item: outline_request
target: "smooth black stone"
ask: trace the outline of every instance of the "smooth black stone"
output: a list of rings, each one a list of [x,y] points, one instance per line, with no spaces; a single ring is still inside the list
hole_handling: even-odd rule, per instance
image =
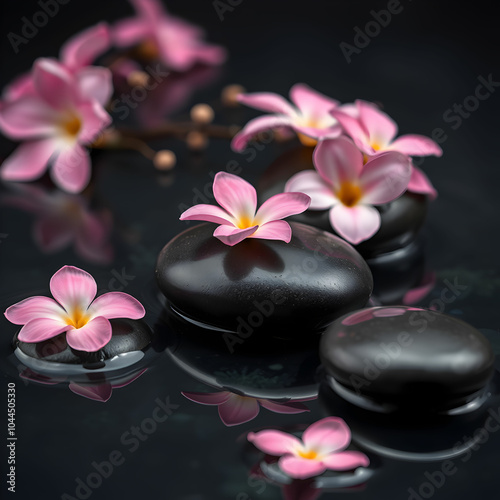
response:
[[[320,343],[320,356],[325,370],[335,381],[355,394],[366,397],[380,405],[436,411],[459,407],[474,399],[487,384],[494,371],[494,354],[488,340],[476,329],[460,320],[437,312],[409,307],[396,306],[369,308],[349,314],[335,321],[324,334]]]
[[[369,239],[354,246],[364,258],[370,258],[402,248],[412,242],[416,237],[424,223],[427,212],[428,199],[425,195],[406,192],[399,198],[389,203],[375,207],[381,214],[381,226],[377,233]],[[286,152],[275,161],[264,173],[260,181],[260,198],[262,202],[274,195],[283,192],[286,182],[295,174],[303,170],[314,169],[311,148],[298,148]],[[329,221],[329,210],[307,210],[306,212],[290,217],[291,220],[307,224],[336,234]]]
[[[286,335],[307,335],[324,327],[341,315],[365,305],[371,294],[373,283],[369,268],[360,255],[348,244],[331,234],[303,224],[292,223],[292,240],[288,244],[281,241],[247,239],[232,247],[225,245],[213,236],[215,225],[206,223],[188,229],[169,242],[159,254],[156,273],[159,288],[174,308],[187,317],[210,326],[234,331],[247,338],[255,329],[277,331]]]
[[[93,367],[100,368],[104,361],[120,354],[143,350],[150,345],[152,338],[151,330],[143,320],[119,319],[112,319],[112,337],[109,343],[102,349],[94,353],[88,353],[72,349],[68,345],[64,334],[43,342],[35,343],[29,343],[18,341],[17,336],[14,340],[16,346],[25,354],[31,358],[47,362],[77,365],[84,365],[89,368]]]

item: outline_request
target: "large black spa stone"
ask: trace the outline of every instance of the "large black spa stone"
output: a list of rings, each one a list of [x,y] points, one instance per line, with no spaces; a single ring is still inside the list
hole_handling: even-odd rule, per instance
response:
[[[493,374],[494,354],[488,340],[477,330],[461,320],[433,311],[401,306],[388,307],[374,307],[351,313],[335,321],[323,335],[320,344],[320,357],[333,389],[350,397],[363,396],[382,406],[405,407],[427,410],[444,410],[465,405],[479,396]]]
[[[212,327],[224,329],[248,336],[256,329],[296,335],[306,334],[321,329],[343,314],[366,305],[371,293],[373,284],[370,270],[360,255],[348,244],[331,234],[303,224],[292,223],[292,238],[290,243],[256,239],[247,239],[230,248],[212,236],[216,225],[205,223],[186,230],[169,242],[160,253],[157,264],[156,275],[159,287],[173,308],[185,317]]]

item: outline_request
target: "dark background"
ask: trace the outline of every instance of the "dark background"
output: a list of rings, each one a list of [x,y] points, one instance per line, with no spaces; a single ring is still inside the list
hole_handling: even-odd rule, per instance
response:
[[[454,130],[442,115],[474,93],[480,76],[500,81],[498,30],[499,19],[490,2],[458,2],[402,1],[403,10],[347,64],[338,44],[342,42],[353,44],[354,30],[372,20],[371,10],[387,9],[387,1],[266,1],[244,0],[220,20],[211,1],[168,1],[170,12],[206,27],[209,40],[226,46],[231,56],[218,81],[194,95],[193,102],[214,102],[225,83],[241,83],[250,91],[268,90],[286,95],[293,83],[302,82],[344,102],[360,98],[379,102],[400,126],[400,132],[429,135],[438,127],[449,137],[442,145],[445,154],[441,159],[429,158],[422,165],[441,195],[431,206],[426,228],[429,267],[439,276],[432,297],[438,298],[445,278],[467,285],[467,291],[447,310],[479,328],[499,332],[498,305],[500,278],[498,271],[499,228],[498,224],[500,172],[498,162],[498,117],[500,98],[496,91]],[[262,410],[255,422],[228,429],[221,424],[215,408],[198,406],[184,399],[179,392],[204,389],[165,357],[135,383],[115,393],[106,405],[78,397],[65,388],[22,383],[8,366],[9,342],[17,328],[2,319],[0,344],[6,381],[17,380],[18,435],[17,498],[60,498],[64,492],[74,495],[76,478],[89,474],[92,461],[106,460],[113,449],[122,449],[120,435],[152,414],[155,398],[168,396],[181,408],[89,497],[93,500],[109,498],[164,498],[180,500],[265,499],[281,498],[278,489],[269,485],[264,488],[250,485],[238,438],[256,427],[282,425],[284,417]],[[0,244],[1,276],[0,305],[3,309],[25,296],[46,292],[50,276],[65,263],[89,270],[101,284],[109,281],[111,270],[125,268],[135,277],[126,291],[145,302],[150,325],[156,320],[152,275],[155,257],[161,246],[186,226],[177,220],[179,203],[192,204],[192,188],[205,186],[210,171],[222,170],[229,159],[240,159],[225,142],[214,141],[203,157],[189,155],[181,142],[166,141],[160,146],[174,149],[179,157],[178,167],[168,181],[153,170],[149,161],[132,153],[104,154],[94,161],[95,196],[113,212],[115,260],[106,267],[88,264],[68,249],[55,255],[43,255],[34,245],[30,234],[33,216],[3,206],[0,233],[9,235]],[[30,18],[40,8],[36,1],[1,1],[1,64],[0,87],[29,68],[36,57],[56,56],[62,43],[73,34],[101,20],[113,21],[133,13],[126,1],[70,0],[16,55],[6,36],[10,32],[20,33],[24,16]],[[494,437],[435,494],[436,499],[498,498],[498,436]],[[407,499],[407,489],[424,481],[423,473],[439,466],[388,461],[358,498]],[[281,149],[272,144],[241,175],[253,182]],[[311,423],[322,415],[317,402],[311,402],[311,414],[286,417],[288,423]],[[252,112],[231,115],[217,114],[217,121],[245,123]],[[6,157],[14,145],[2,138],[0,156]],[[8,495],[2,478],[1,495]]]

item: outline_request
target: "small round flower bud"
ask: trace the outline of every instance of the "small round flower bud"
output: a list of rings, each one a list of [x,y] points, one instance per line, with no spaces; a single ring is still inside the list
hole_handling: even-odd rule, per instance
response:
[[[195,122],[201,124],[208,124],[212,122],[214,118],[214,111],[212,107],[207,104],[200,103],[192,107],[190,113],[191,119]]]
[[[206,148],[208,144],[208,139],[205,134],[198,131],[190,131],[186,137],[186,141],[188,148],[194,151],[200,151]]]
[[[238,84],[232,84],[223,88],[221,95],[222,104],[229,107],[236,107],[240,105],[237,99],[238,95],[246,92],[246,89],[242,86]]]
[[[170,150],[159,150],[156,154],[153,159],[153,163],[155,167],[159,170],[169,170],[173,169],[176,164],[177,160],[174,152]]]

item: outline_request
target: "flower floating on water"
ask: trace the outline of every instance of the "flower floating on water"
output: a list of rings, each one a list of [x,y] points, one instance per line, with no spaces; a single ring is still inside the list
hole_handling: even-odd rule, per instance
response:
[[[328,469],[339,471],[348,471],[362,466],[366,468],[369,464],[369,459],[365,454],[358,451],[346,451],[351,439],[350,429],[342,419],[335,417],[327,417],[314,423],[307,428],[300,439],[293,435],[277,430],[264,430],[256,433],[250,432],[247,437],[257,448],[267,454],[281,457],[278,462],[279,467],[289,476],[296,479],[304,479],[320,475]]]
[[[338,120],[347,135],[352,138],[357,147],[367,156],[374,157],[388,151],[396,151],[408,156],[442,156],[442,150],[436,142],[424,136],[413,134],[404,135],[396,138],[398,131],[398,126],[389,116],[378,109],[374,104],[358,100],[354,103],[358,113],[347,113],[341,109],[331,109],[332,116]],[[411,178],[408,187],[408,191],[426,194],[436,197],[436,191],[422,171],[413,165]]]
[[[288,243],[291,238],[291,227],[283,218],[304,212],[309,206],[310,198],[307,194],[290,192],[278,194],[270,198],[257,210],[257,196],[255,188],[250,184],[236,175],[220,172],[214,177],[213,190],[216,201],[222,206],[218,207],[206,204],[195,205],[187,210],[180,216],[180,220],[199,220],[222,224],[214,231],[214,236],[227,245],[232,246],[247,238],[255,238],[284,241]]]
[[[261,406],[273,412],[283,414],[296,414],[310,411],[307,407],[299,402],[293,402],[279,403],[266,399],[243,396],[227,391],[223,391],[215,393],[181,392],[188,399],[198,404],[218,406],[218,410],[221,421],[227,426],[233,426],[242,424],[252,420],[258,416]]]
[[[60,188],[73,193],[82,191],[90,181],[90,157],[84,146],[90,144],[107,125],[111,122],[111,118],[97,100],[82,94],[78,78],[62,65],[54,60],[48,59],[38,59],[34,66],[33,73],[34,94],[23,95],[11,102],[5,103],[0,110],[0,130],[12,139],[27,141],[5,160],[0,171],[1,178],[5,180],[27,181],[39,178],[45,171],[49,162],[53,162],[51,172],[53,180]],[[106,85],[103,79],[100,84]]]
[[[96,298],[97,288],[95,280],[89,273],[72,266],[64,266],[51,277],[50,289],[54,299],[42,296],[30,297],[9,307],[5,312],[6,318],[12,323],[23,326],[18,335],[20,341],[31,343],[41,342],[66,332],[66,341],[71,348],[82,351],[93,352],[98,351],[108,343],[112,336],[112,326],[108,319],[119,318],[141,319],[145,314],[144,307],[134,297],[122,292],[108,292]]]
[[[297,173],[286,184],[285,191],[302,192],[308,194],[311,198],[310,208],[314,210],[330,209],[330,223],[338,234],[351,243],[356,244],[373,236],[378,230],[381,224],[380,213],[372,206],[387,203],[399,197],[406,190],[411,174],[411,166],[408,157],[398,152],[386,152],[369,159],[364,166],[363,155],[355,145],[345,136],[337,139],[321,141],[314,151],[313,160],[316,171],[308,170]]]
[[[130,18],[117,22],[113,28],[113,37],[116,45],[122,47],[138,45],[138,50],[145,60],[159,59],[170,69],[181,72],[188,70],[197,63],[212,65],[222,64],[226,58],[226,52],[224,48],[206,43],[203,39],[203,30],[179,18],[170,15],[158,0],[130,0],[137,13],[137,17]]]
[[[291,128],[298,134],[301,141],[307,146],[314,146],[318,139],[338,137],[343,132],[336,119],[331,116],[330,111],[339,107],[339,102],[320,93],[303,84],[295,84],[290,91],[290,97],[294,105],[291,104],[278,94],[264,92],[260,93],[239,94],[238,101],[246,105],[261,110],[274,113],[256,118],[248,122],[244,128],[233,138],[232,147],[235,151],[243,151],[247,144],[255,135],[266,130],[286,127]],[[349,112],[350,106],[343,111]]]

